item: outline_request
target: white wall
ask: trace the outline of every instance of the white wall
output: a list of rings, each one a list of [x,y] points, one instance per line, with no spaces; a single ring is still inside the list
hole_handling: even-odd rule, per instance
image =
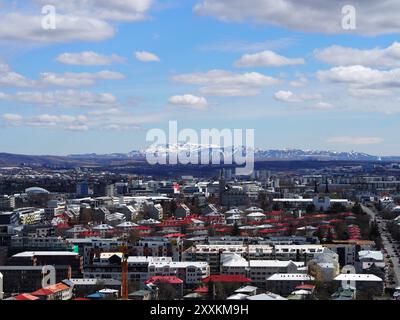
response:
[[[4,295],[3,288],[3,276],[1,272],[0,275],[0,300],[2,300]]]

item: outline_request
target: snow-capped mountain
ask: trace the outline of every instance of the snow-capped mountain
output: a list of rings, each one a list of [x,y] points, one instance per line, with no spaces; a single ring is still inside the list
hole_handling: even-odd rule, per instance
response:
[[[247,151],[245,147],[237,148],[232,147],[224,148],[217,145],[191,144],[184,144],[180,143],[175,145],[160,145],[152,146],[142,151],[134,151],[127,154],[129,157],[136,158],[145,158],[146,154],[159,155],[167,154],[171,156],[176,154],[189,155],[190,153],[195,154],[207,154],[211,156],[214,153],[229,156],[235,155],[237,154],[245,156],[249,152],[254,152],[255,159],[259,161],[268,160],[320,160],[363,161],[378,161],[382,159],[380,157],[371,155],[365,153],[350,151],[352,152],[340,152],[334,151],[312,150],[290,149],[262,149],[258,148],[254,149],[249,148]]]

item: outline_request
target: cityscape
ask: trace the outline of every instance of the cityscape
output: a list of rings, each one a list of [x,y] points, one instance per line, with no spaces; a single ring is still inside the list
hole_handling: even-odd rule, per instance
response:
[[[124,301],[150,303],[149,316],[171,315],[180,318],[186,314],[225,315],[248,315],[254,303],[266,301],[299,301],[315,304],[319,301],[400,301],[400,145],[399,141],[400,5],[389,0],[375,1],[215,0],[71,0],[0,1],[0,224],[0,304],[15,301],[82,301],[91,302]]]

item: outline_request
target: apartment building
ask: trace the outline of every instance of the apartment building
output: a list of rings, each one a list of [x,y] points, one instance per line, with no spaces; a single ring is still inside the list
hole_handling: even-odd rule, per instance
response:
[[[296,273],[300,267],[304,267],[304,262],[300,262],[273,260],[247,260],[234,253],[232,254],[224,254],[222,258],[221,270],[221,274],[226,275],[242,275],[251,278],[254,285],[260,288],[266,289],[266,279],[276,273]]]

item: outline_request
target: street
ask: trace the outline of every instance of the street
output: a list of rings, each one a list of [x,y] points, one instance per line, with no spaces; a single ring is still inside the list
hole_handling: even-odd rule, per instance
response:
[[[391,284],[390,287],[394,287],[399,286],[400,282],[399,283],[400,277],[400,269],[399,258],[396,252],[394,240],[391,243],[391,237],[387,230],[387,224],[388,220],[383,220],[381,217],[377,216],[377,212],[375,210],[365,206],[361,205],[362,209],[371,217],[371,221],[375,219],[377,222],[382,241],[382,245],[385,251],[386,256],[388,260],[387,262],[391,261],[393,265],[392,272],[393,270],[393,280],[395,283],[395,285]]]

